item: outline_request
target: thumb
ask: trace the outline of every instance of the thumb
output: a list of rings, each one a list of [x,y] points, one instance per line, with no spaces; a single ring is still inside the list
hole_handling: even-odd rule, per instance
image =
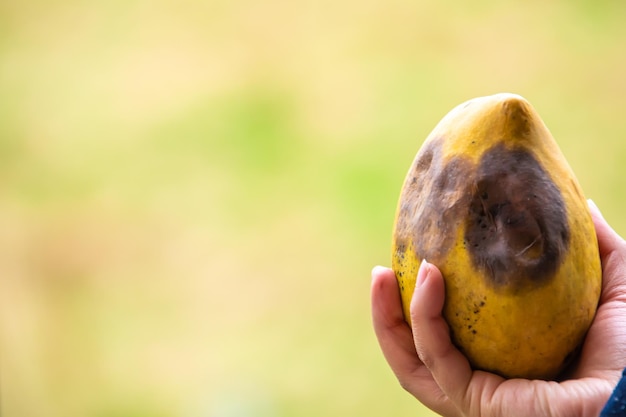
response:
[[[411,303],[411,313],[412,327],[416,349],[421,360],[430,371],[433,377],[440,388],[453,402],[458,404],[465,396],[465,392],[472,377],[472,371],[468,360],[451,342],[449,328],[442,314],[445,297],[445,284],[441,273],[435,265],[423,261],[418,272],[416,287]]]

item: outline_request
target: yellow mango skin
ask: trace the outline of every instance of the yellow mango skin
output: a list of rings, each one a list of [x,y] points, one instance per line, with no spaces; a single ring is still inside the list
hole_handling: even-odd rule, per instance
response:
[[[437,266],[442,272],[447,288],[443,314],[449,326],[452,340],[467,357],[474,368],[497,373],[507,378],[554,379],[561,373],[575,355],[594,317],[601,291],[602,275],[595,229],[579,183],[551,134],[533,107],[524,98],[513,94],[503,93],[471,100],[456,107],[441,120],[422,145],[405,179],[397,209],[392,245],[392,266],[399,283],[405,318],[410,322],[409,308],[420,263],[425,259]]]

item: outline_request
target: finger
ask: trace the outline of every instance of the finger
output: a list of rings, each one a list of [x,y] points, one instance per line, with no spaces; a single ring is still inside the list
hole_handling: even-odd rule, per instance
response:
[[[375,332],[384,355],[402,387],[431,409],[439,412],[446,411],[445,415],[453,416],[449,401],[441,391],[429,371],[420,360],[416,351],[411,330],[404,318],[398,286],[395,275],[392,270],[382,267],[375,267],[372,272],[372,281],[371,296],[373,321]]]
[[[372,272],[371,302],[372,306],[372,317],[375,332],[381,348],[387,361],[402,385],[406,387],[414,377],[414,375],[424,368],[416,353],[410,328],[404,319],[398,285],[394,272],[390,269],[382,267],[375,267]]]
[[[417,285],[411,303],[411,318],[413,325],[413,332],[416,349],[422,362],[427,366],[441,390],[454,403],[462,408],[465,400],[467,388],[472,376],[472,370],[468,361],[465,357],[451,342],[448,325],[442,316],[445,294],[444,280],[438,268],[431,264],[423,262],[418,273]]]
[[[617,250],[623,249],[624,245],[624,241],[612,228],[606,221],[596,204],[589,198],[588,203],[591,215],[595,226],[601,257],[603,258]]]
[[[592,200],[588,200],[589,207],[596,231],[603,272],[603,279],[602,302],[612,299],[615,292],[626,284],[626,270],[624,266],[626,263],[626,244],[622,238],[616,233],[606,221],[598,208]]]

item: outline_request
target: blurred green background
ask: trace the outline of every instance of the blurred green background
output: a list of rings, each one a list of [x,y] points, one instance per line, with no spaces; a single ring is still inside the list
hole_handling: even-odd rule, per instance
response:
[[[623,166],[626,161],[626,3],[618,1],[372,1],[284,0],[90,1],[0,1],[0,283],[1,415],[6,416],[216,417],[423,416],[432,415],[399,386],[379,350],[370,324],[369,273],[374,264],[390,264],[390,236],[397,198],[405,174],[421,142],[446,112],[469,98],[505,91],[522,94],[535,106],[561,146],[586,192],[620,233],[626,232]]]

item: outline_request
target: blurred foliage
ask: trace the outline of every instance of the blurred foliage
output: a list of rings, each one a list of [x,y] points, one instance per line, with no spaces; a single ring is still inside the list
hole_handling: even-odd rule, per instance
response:
[[[381,354],[370,326],[369,271],[374,264],[389,264],[390,236],[397,197],[404,175],[422,140],[449,109],[471,97],[506,91],[522,94],[533,103],[555,136],[583,186],[618,232],[626,233],[626,221],[619,215],[626,202],[624,190],[626,73],[626,5],[617,1],[496,2],[374,1],[173,1],[0,1],[0,299],[1,401],[2,416],[233,416],[432,415],[399,387]]]

